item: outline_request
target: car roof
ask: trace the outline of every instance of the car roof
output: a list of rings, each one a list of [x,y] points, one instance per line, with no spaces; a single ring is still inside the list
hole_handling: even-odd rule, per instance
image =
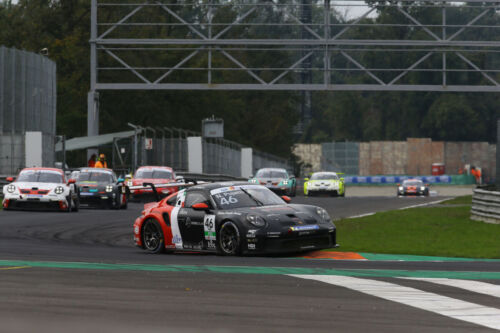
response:
[[[38,167],[37,167],[32,167],[28,168],[25,168],[21,170],[22,171],[20,172],[29,170],[40,171],[53,171],[58,172],[62,174],[64,174],[62,170],[57,168]]]
[[[315,172],[311,175],[322,174],[330,174],[337,175],[337,173],[332,171],[322,171],[318,172]]]
[[[137,170],[142,169],[163,169],[171,171],[173,171],[173,168],[166,166],[142,166],[137,169]]]
[[[243,181],[226,181],[224,182],[208,183],[198,184],[194,186],[187,189],[188,190],[202,190],[209,191],[220,188],[225,187],[235,186],[246,185],[252,185],[251,183]]]
[[[268,171],[278,171],[287,172],[287,170],[283,168],[262,168],[257,171],[259,171],[263,170]]]
[[[422,182],[422,180],[418,179],[407,179],[402,182]]]
[[[79,172],[86,171],[106,171],[112,173],[113,173],[113,171],[112,169],[104,168],[98,168],[86,167],[82,167],[75,171],[81,171]]]

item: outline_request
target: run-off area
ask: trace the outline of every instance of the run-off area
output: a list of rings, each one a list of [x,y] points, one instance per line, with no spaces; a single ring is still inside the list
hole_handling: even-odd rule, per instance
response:
[[[84,332],[155,332],[159,331],[186,332],[282,331],[293,332],[328,332],[335,331],[344,332],[381,331],[440,332],[448,330],[455,332],[481,332],[500,327],[500,301],[498,293],[500,280],[460,280],[459,287],[447,285],[447,280],[423,280],[419,279],[312,275],[291,276],[287,275],[233,274],[222,273],[89,270],[29,267],[17,267],[17,269],[0,269],[0,318],[3,332],[50,332],[61,331]],[[468,285],[481,291],[469,290]]]

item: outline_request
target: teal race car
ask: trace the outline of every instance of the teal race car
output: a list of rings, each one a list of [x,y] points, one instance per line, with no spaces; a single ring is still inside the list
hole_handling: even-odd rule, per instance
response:
[[[338,196],[345,197],[345,186],[344,179],[339,177],[340,173],[330,172],[317,172],[312,174],[310,178],[305,178],[304,188],[304,192],[305,196],[312,196],[317,195],[324,194],[332,196]]]
[[[287,195],[293,198],[296,194],[296,189],[297,183],[294,175],[289,174],[286,169],[280,168],[263,168],[259,169],[255,175],[250,177],[249,182],[251,183],[263,185],[272,191],[280,195]]]

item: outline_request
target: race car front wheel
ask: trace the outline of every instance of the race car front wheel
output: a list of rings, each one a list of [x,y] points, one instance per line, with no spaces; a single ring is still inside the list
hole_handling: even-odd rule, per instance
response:
[[[144,224],[142,231],[142,242],[144,247],[148,252],[153,253],[160,253],[164,251],[164,238],[162,230],[159,224],[155,220],[149,219]]]
[[[240,233],[238,227],[234,223],[230,221],[224,222],[219,231],[219,236],[217,244],[217,253],[222,255],[231,256],[235,256],[241,254],[241,242]]]

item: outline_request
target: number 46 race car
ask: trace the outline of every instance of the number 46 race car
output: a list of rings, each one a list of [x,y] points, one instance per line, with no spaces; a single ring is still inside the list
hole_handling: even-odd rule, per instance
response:
[[[221,255],[261,254],[272,253],[298,252],[336,247],[336,228],[327,212],[323,208],[307,205],[287,204],[289,197],[279,197],[264,186],[245,183],[209,183],[205,184],[195,184],[158,202],[146,204],[141,216],[134,223],[134,238],[136,245],[152,253],[182,251],[216,252]]]

